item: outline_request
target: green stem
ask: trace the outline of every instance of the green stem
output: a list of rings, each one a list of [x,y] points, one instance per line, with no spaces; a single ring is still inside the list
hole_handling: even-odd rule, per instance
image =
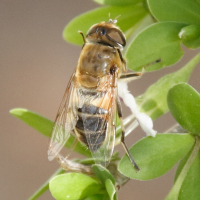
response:
[[[191,59],[183,68],[186,69],[184,68],[188,68],[190,72],[191,71],[192,73],[193,70],[200,61],[200,52],[198,52],[196,56]]]
[[[198,154],[200,147],[200,139],[198,136],[196,139],[196,142],[190,155],[190,156],[184,166],[173,187],[168,195],[165,199],[166,200],[178,200],[178,196],[182,185],[189,170],[195,159]]]
[[[36,199],[49,189],[49,181],[55,176],[61,174],[65,172],[65,170],[64,170],[60,168],[61,169],[59,169],[50,177],[50,179],[49,178],[35,193],[27,200],[34,200]]]

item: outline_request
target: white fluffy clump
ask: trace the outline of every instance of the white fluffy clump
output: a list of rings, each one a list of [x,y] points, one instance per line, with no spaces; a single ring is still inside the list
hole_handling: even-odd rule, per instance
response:
[[[150,136],[155,137],[157,132],[158,131],[153,130],[153,123],[151,118],[144,113],[140,113],[140,112],[136,103],[135,99],[132,94],[128,91],[128,86],[126,82],[118,82],[118,93],[119,97],[123,100],[125,105],[130,108],[131,111],[135,116],[139,123],[141,127],[147,135],[148,136]]]

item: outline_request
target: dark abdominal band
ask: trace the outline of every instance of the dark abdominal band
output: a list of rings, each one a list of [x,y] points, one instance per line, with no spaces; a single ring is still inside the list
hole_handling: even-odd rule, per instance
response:
[[[78,110],[78,116],[79,118],[75,127],[79,135],[79,139],[89,147],[91,151],[95,151],[98,150],[104,141],[106,136],[107,122],[104,116],[108,113],[105,109],[97,107],[93,105],[84,104],[81,109],[80,107]]]

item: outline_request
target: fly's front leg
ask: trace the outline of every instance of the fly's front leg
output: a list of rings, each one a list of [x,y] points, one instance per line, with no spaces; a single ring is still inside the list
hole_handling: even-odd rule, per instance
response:
[[[125,59],[123,57],[119,48],[116,48],[118,52],[120,58],[123,65],[123,71],[126,72],[127,71],[127,67]]]
[[[140,77],[144,74],[143,73],[144,69],[142,72],[137,72],[123,73],[120,77],[119,79],[123,81],[124,81],[128,82]]]
[[[129,82],[135,79],[140,77],[144,74],[145,68],[144,66],[142,72],[134,72],[124,73],[118,78],[121,80],[127,82]]]
[[[139,171],[140,170],[136,163],[132,157],[125,143],[125,129],[123,124],[122,113],[122,109],[121,104],[118,96],[116,99],[116,102],[117,108],[119,119],[120,119],[121,127],[122,134],[121,135],[121,142],[130,160],[137,171]]]
[[[143,66],[142,72],[134,72],[124,73],[120,76],[120,80],[127,81],[128,81],[128,82],[140,77],[144,74],[145,68],[153,64],[161,62],[161,59],[159,59],[155,61],[147,64],[148,65]]]
[[[83,32],[79,31],[77,32],[80,33],[83,39],[84,44],[83,44],[82,48],[85,46],[86,40],[84,35]]]

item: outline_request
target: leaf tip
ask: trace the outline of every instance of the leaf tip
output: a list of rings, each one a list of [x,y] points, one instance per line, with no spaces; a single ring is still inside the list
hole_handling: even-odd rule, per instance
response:
[[[9,112],[10,114],[16,117],[18,117],[22,115],[23,113],[27,112],[27,109],[19,108],[14,108],[15,109],[11,109]]]

